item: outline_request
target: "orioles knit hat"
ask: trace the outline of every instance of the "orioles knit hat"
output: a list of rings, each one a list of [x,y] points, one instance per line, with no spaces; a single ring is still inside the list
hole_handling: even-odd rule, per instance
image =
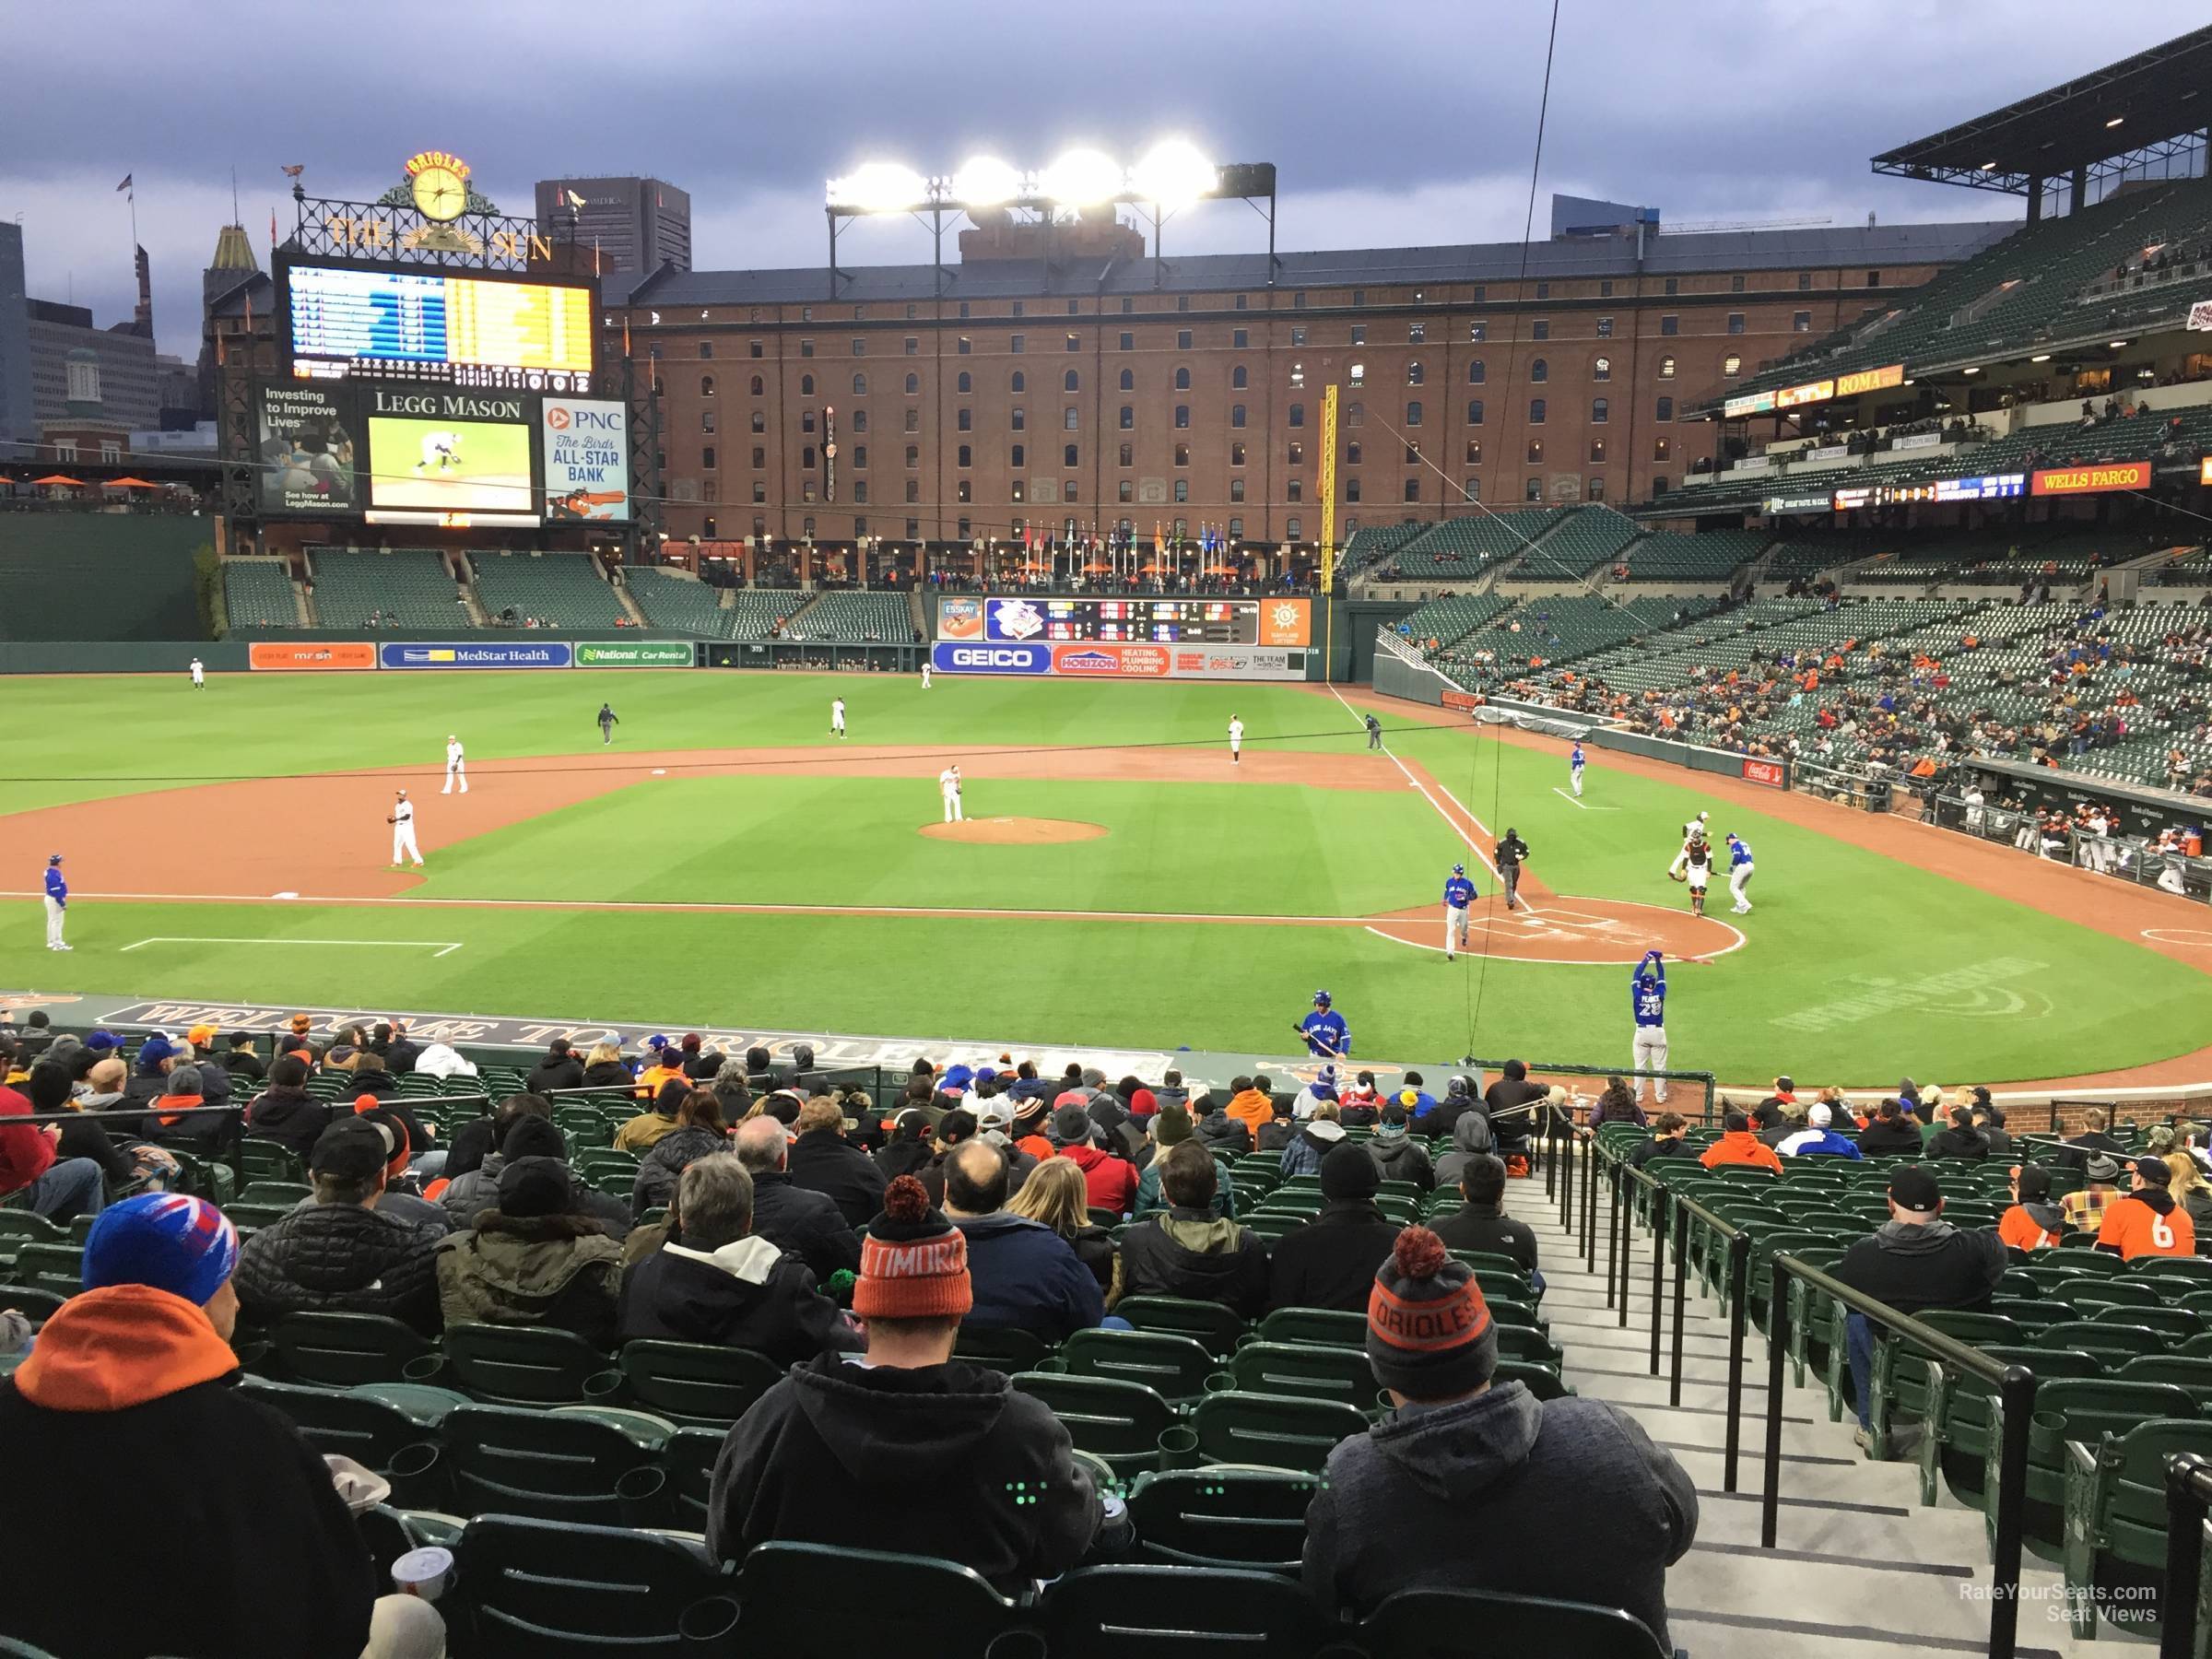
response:
[[[1499,1357],[1495,1327],[1471,1268],[1451,1257],[1441,1239],[1432,1230],[1415,1225],[1400,1231],[1391,1254],[1377,1270],[1369,1298],[1366,1351],[1377,1382],[1414,1401],[1441,1400],[1470,1393],[1492,1379]]]
[[[912,1175],[901,1175],[887,1186],[883,1210],[870,1223],[863,1238],[859,1277],[853,1290],[853,1311],[863,1319],[959,1318],[967,1315],[974,1305],[966,1236],[929,1202],[925,1188]]]
[[[215,1206],[197,1196],[163,1193],[141,1194],[106,1207],[95,1221],[85,1244],[81,1267],[82,1283],[87,1291],[116,1285],[143,1285],[172,1294],[203,1307],[233,1274],[240,1246],[234,1225]]]

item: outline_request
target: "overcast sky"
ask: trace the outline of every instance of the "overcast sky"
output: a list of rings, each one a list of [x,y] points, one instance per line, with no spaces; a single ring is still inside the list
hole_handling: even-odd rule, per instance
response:
[[[281,163],[304,163],[310,193],[366,200],[391,185],[414,150],[442,147],[470,160],[477,186],[511,213],[529,214],[535,180],[564,174],[653,173],[689,190],[700,267],[818,265],[824,260],[823,181],[871,158],[943,172],[979,152],[1033,166],[1077,142],[1132,158],[1159,136],[1186,135],[1219,160],[1274,160],[1280,167],[1280,246],[1296,249],[1518,239],[1523,226],[1549,10],[1540,0],[1402,0],[1349,8],[1333,0],[1157,0],[1009,8],[976,0],[768,6],[719,0],[380,0],[373,7],[278,12],[232,0],[76,0],[63,28],[16,31],[0,112],[0,210],[23,223],[31,294],[91,305],[102,325],[129,314],[129,207],[114,185],[135,176],[139,241],[150,251],[161,346],[190,357],[198,347],[199,273],[230,212],[234,167],[242,218],[265,265],[272,208],[289,222]],[[1563,0],[1536,216],[1542,236],[1553,190],[1654,205],[1673,222],[1811,218],[1839,223],[2014,217],[2018,199],[1872,177],[1868,156],[2142,49],[2205,21],[2205,7],[2170,0]],[[1257,251],[1265,228],[1245,205],[1218,202],[1170,223],[1169,252]],[[844,244],[848,263],[925,261],[928,241],[910,221],[866,222]]]

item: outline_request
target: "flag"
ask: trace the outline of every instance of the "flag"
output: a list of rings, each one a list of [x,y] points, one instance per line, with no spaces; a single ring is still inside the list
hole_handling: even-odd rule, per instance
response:
[[[288,177],[297,179],[303,173],[305,164],[280,164],[280,171]]]
[[[132,193],[134,174],[128,173],[115,188],[116,193]]]
[[[270,245],[273,251],[277,245],[278,239],[277,219],[276,210],[272,207],[271,216],[270,239]]]

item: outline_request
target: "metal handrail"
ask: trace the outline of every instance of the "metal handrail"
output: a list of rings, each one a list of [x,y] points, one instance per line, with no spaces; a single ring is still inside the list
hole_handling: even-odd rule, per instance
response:
[[[2166,1462],[2167,1551],[2159,1653],[2160,1659],[2195,1659],[2205,1526],[2208,1506],[2212,1506],[2212,1462],[2193,1452],[2171,1455]]]

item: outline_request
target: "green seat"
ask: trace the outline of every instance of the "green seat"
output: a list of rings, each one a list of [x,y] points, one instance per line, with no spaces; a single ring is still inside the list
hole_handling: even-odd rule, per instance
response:
[[[1209,1394],[1200,1402],[1191,1420],[1198,1437],[1198,1454],[1207,1462],[1319,1472],[1335,1445],[1368,1430],[1368,1418],[1359,1408],[1327,1399],[1230,1391]]]
[[[516,1326],[467,1323],[448,1327],[443,1345],[452,1384],[481,1402],[510,1405],[566,1405],[609,1399],[621,1382],[608,1357],[575,1333],[546,1326]]]
[[[1309,1224],[1311,1217],[1281,1214],[1260,1210],[1246,1216],[1241,1212],[1238,1218],[1240,1224],[1271,1243]]]
[[[1364,1651],[1394,1659],[1493,1659],[1498,1654],[1566,1654],[1577,1659],[1672,1659],[1648,1626],[1625,1610],[1490,1590],[1403,1590],[1388,1597],[1359,1625]]]
[[[1268,1659],[1310,1659],[1334,1634],[1300,1585],[1277,1574],[1228,1569],[1136,1564],[1080,1568],[1050,1584],[1038,1603],[1037,1613],[1052,1659],[1217,1659],[1225,1653],[1265,1653]]]
[[[1557,1368],[1528,1361],[1500,1359],[1493,1374],[1493,1387],[1518,1380],[1539,1401],[1567,1397],[1576,1392],[1563,1381]]]
[[[2113,1374],[2118,1381],[2173,1383],[2190,1390],[2202,1406],[2212,1406],[2212,1356],[2187,1356],[2173,1354],[2153,1354],[2130,1358]]]
[[[2167,1300],[2156,1287],[2134,1276],[2099,1278],[2080,1287],[2070,1288],[2066,1293],[2068,1300],[2087,1312],[2091,1305],[2148,1307],[2163,1305]]]
[[[1921,1502],[1936,1504],[1939,1484],[1970,1507],[1980,1507],[1997,1394],[1993,1386],[1921,1355],[1901,1356],[1899,1367],[1914,1366],[1928,1372],[1925,1428],[1919,1447]],[[1993,1345],[1980,1350],[1994,1362],[2023,1365],[2034,1372],[2040,1384],[2062,1379],[2101,1379],[2108,1373],[2103,1359],[2079,1350],[2014,1345]]]
[[[667,1477],[666,1489],[672,1525],[680,1530],[701,1533],[706,1531],[712,1471],[727,1435],[724,1430],[683,1426],[671,1435],[662,1447],[661,1461]]]
[[[1557,1371],[1563,1366],[1563,1353],[1560,1347],[1543,1333],[1528,1327],[1499,1324],[1494,1326],[1500,1359],[1522,1361]]]
[[[1140,1331],[1160,1331],[1187,1335],[1202,1343],[1216,1358],[1225,1358],[1235,1348],[1244,1331],[1244,1322],[1231,1310],[1220,1304],[1199,1300],[1160,1295],[1141,1295],[1122,1299],[1112,1312]]]
[[[2199,1256],[2141,1258],[2136,1265],[2139,1272],[2152,1276],[2168,1275],[2184,1277],[2194,1279],[2204,1288],[2212,1288],[2212,1258]]]
[[[379,1400],[344,1391],[269,1382],[248,1376],[241,1385],[245,1394],[274,1407],[290,1419],[318,1453],[340,1453],[394,1481],[394,1501],[402,1508],[436,1508],[441,1496],[433,1483],[441,1452],[435,1439],[404,1413]]]
[[[2176,1347],[2206,1331],[2206,1322],[2199,1312],[2175,1306],[2132,1306],[2106,1309],[2088,1306],[2085,1296],[2075,1302],[2083,1316],[2093,1320],[2150,1329],[2165,1337],[2167,1347]]]
[[[284,1143],[250,1133],[241,1142],[239,1147],[239,1179],[245,1184],[267,1181],[301,1186],[304,1194],[308,1172],[300,1155]]]
[[[1140,1478],[1127,1499],[1140,1553],[1147,1559],[1182,1565],[1238,1567],[1290,1573],[1300,1571],[1306,1513],[1320,1480],[1313,1475],[1285,1470],[1218,1468],[1147,1474]]]
[[[436,1348],[410,1326],[389,1316],[348,1312],[306,1312],[282,1315],[269,1330],[269,1341],[285,1380],[324,1387],[347,1388],[365,1382],[429,1381],[441,1370]]]
[[[1010,1375],[1034,1369],[1049,1351],[1049,1345],[1033,1332],[1018,1329],[982,1329],[963,1324],[958,1334],[954,1350],[955,1357]]]
[[[1074,1333],[1062,1346],[1057,1356],[1069,1374],[1104,1377],[1144,1383],[1174,1404],[1194,1399],[1206,1393],[1207,1377],[1218,1368],[1214,1356],[1195,1338],[1162,1332],[1088,1329]]]
[[[312,1197],[312,1188],[302,1182],[266,1178],[249,1182],[237,1194],[236,1203],[282,1204],[290,1208]]]
[[[1272,1343],[1304,1343],[1340,1347],[1363,1347],[1368,1328],[1365,1314],[1346,1311],[1283,1307],[1265,1315],[1254,1329],[1257,1340]]]
[[[1114,1378],[1052,1372],[1023,1372],[1012,1378],[1012,1387],[1042,1402],[1068,1432],[1076,1448],[1103,1461],[1118,1481],[1126,1481],[1159,1466],[1162,1452],[1161,1437],[1175,1422],[1176,1411],[1159,1393],[1142,1383]]]
[[[283,1220],[295,1206],[290,1203],[249,1202],[236,1199],[223,1208],[223,1213],[239,1230],[252,1230],[272,1225]]]
[[[1335,1401],[1365,1412],[1374,1410],[1378,1385],[1364,1348],[1336,1347],[1305,1344],[1254,1341],[1237,1350],[1228,1368],[1229,1385],[1241,1392]]]
[[[2053,1326],[2041,1333],[2040,1340],[2050,1345],[2080,1348],[2115,1361],[2139,1355],[2171,1350],[2171,1341],[2158,1330],[2125,1318],[2132,1309],[2108,1318],[2074,1320]]]
[[[470,1405],[453,1409],[439,1427],[456,1512],[465,1515],[516,1515],[609,1525],[653,1524],[664,1518],[666,1473],[660,1465],[660,1447],[641,1445],[621,1430],[587,1417],[511,1406]]]
[[[1526,1277],[1518,1260],[1497,1253],[1468,1251],[1451,1251],[1452,1257],[1477,1270],[1478,1275],[1490,1272],[1520,1277]]]
[[[1869,1380],[1870,1421],[1875,1458],[1886,1459],[1891,1434],[1900,1426],[1924,1422],[1930,1410],[1933,1371],[1925,1363],[1907,1363],[1928,1358],[1908,1339],[1877,1329]],[[1974,1347],[2018,1343],[2022,1332],[2009,1317],[1961,1310],[1930,1309],[1915,1316],[1938,1332]]]
[[[2102,1435],[2121,1436],[2140,1422],[2159,1418],[2193,1418],[2196,1406],[2187,1390],[2174,1384],[2109,1380],[2064,1380],[2039,1385],[2030,1435],[2023,1539],[2029,1548],[2047,1559],[2056,1559],[2062,1539],[2067,1463],[2066,1443],[2078,1441],[2095,1444]],[[1994,1492],[2001,1440],[1994,1423],[1984,1474],[1984,1491]]]
[[[2077,1638],[2093,1637],[2099,1612],[2118,1628],[2139,1636],[2154,1635],[2161,1621],[2168,1534],[2164,1480],[2167,1458],[2179,1453],[2212,1454],[2212,1423],[2199,1418],[2142,1421],[2115,1439],[2108,1433],[2093,1445],[2073,1444],[2069,1449],[2063,1560],[2070,1619]]]
[[[12,1310],[22,1313],[34,1328],[41,1324],[63,1306],[68,1299],[58,1291],[0,1284],[0,1311]]]
[[[1018,1608],[973,1570],[947,1560],[877,1550],[771,1541],[755,1546],[740,1564],[735,1579],[746,1653],[784,1659],[842,1659],[913,1651],[980,1655],[1023,1619]]]
[[[476,1625],[471,1659],[690,1659],[726,1640],[737,1618],[725,1575],[700,1547],[652,1532],[542,1521],[500,1513],[471,1520],[462,1537],[458,1562]]]
[[[17,1253],[12,1274],[14,1283],[27,1288],[48,1290],[65,1299],[81,1291],[82,1245],[33,1241],[24,1244]]]
[[[673,1341],[634,1340],[623,1346],[618,1359],[631,1404],[684,1426],[728,1426],[786,1372],[762,1354],[748,1350]]]

